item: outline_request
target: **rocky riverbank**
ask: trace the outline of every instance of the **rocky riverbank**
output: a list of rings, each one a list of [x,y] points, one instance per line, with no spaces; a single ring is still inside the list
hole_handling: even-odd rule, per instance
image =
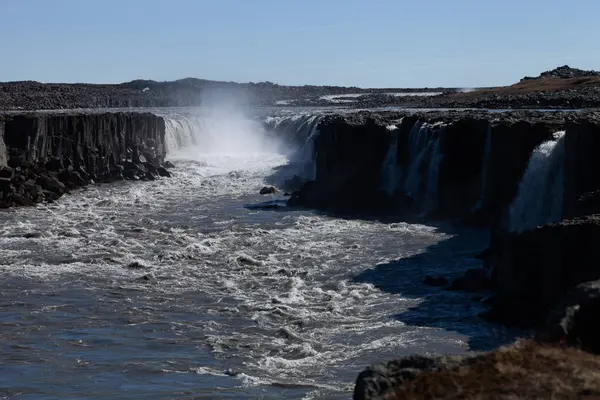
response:
[[[536,329],[542,347],[513,347],[453,363],[407,358],[393,362],[394,368],[379,365],[362,374],[357,384],[357,398],[374,398],[391,390],[402,398],[414,398],[436,379],[458,375],[468,377],[468,382],[489,378],[494,370],[506,382],[517,378],[501,369],[516,367],[509,362],[534,357],[542,363],[521,365],[522,377],[536,373],[537,369],[562,359],[568,368],[557,372],[572,388],[564,392],[556,386],[548,394],[570,396],[597,390],[600,378],[590,381],[593,387],[581,386],[575,373],[581,360],[588,366],[598,362],[594,356],[555,347],[559,344],[575,345],[589,352],[600,353],[600,329],[595,317],[600,309],[598,254],[597,250],[599,177],[595,152],[600,131],[600,115],[591,111],[551,113],[525,112],[494,113],[479,111],[417,113],[397,112],[360,112],[325,116],[320,120],[314,146],[315,178],[290,196],[289,205],[322,209],[335,214],[350,214],[354,217],[382,215],[414,220],[440,219],[489,227],[492,231],[490,248],[477,255],[483,262],[482,267],[468,270],[462,277],[450,283],[445,277],[428,277],[424,283],[446,289],[480,293],[476,301],[486,298],[491,310],[481,316],[498,323]],[[457,389],[449,383],[438,387],[440,391]],[[542,393],[541,385],[529,393],[534,397]],[[381,368],[389,372],[395,377],[381,377]],[[415,370],[429,370],[421,379]],[[488,359],[501,360],[490,364],[481,362]],[[550,379],[550,375],[543,375],[538,383]],[[375,383],[363,383],[376,375]],[[414,383],[404,383],[414,378]]]
[[[165,126],[163,119],[149,113],[71,113],[48,113],[6,114],[0,115],[0,208],[30,205],[46,201],[53,201],[73,189],[93,183],[110,182],[117,180],[153,180],[157,178],[171,176],[165,167],[164,159],[166,151],[164,140]]]
[[[560,398],[596,399],[600,394],[600,376],[597,371],[600,366],[600,357],[572,348],[544,345],[534,341],[521,341],[512,345],[488,353],[436,358],[413,356],[374,366],[361,373],[357,380],[353,398],[357,400],[372,399],[405,400],[450,398],[455,399],[471,399],[475,398],[496,399],[525,399]]]

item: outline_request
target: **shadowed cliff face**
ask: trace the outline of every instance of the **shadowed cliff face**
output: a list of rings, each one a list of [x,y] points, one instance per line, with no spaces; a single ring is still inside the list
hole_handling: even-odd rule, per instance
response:
[[[71,160],[75,167],[83,167],[91,174],[102,174],[109,171],[115,166],[126,160],[138,161],[140,155],[144,155],[147,161],[156,161],[160,163],[164,158],[164,120],[152,114],[118,113],[105,113],[103,114],[71,115],[18,115],[6,120],[5,125],[4,141],[10,155],[9,162],[16,166],[24,161],[35,162],[52,157],[59,157]]]
[[[595,191],[600,190],[600,157],[598,157],[598,150],[600,147],[600,118],[596,116],[588,118],[573,118],[567,121],[566,126],[567,134],[565,137],[565,156],[564,213],[565,217],[570,217],[581,214],[578,209],[578,201],[583,194]]]
[[[487,224],[499,222],[504,211],[514,198],[533,149],[563,127],[562,116],[508,114],[494,119],[492,114],[471,112],[409,114],[405,113],[379,113],[361,112],[347,115],[324,118],[318,127],[319,133],[315,142],[316,178],[293,196],[289,204],[346,212],[380,212],[469,221]]]
[[[165,130],[164,119],[149,113],[39,114],[5,115],[0,125],[0,135],[3,139],[0,149],[0,162],[2,183],[0,205],[4,207],[15,205],[27,205],[46,200],[54,200],[71,189],[96,181],[154,179],[158,176],[169,176],[168,172],[162,166],[166,152],[164,140]]]
[[[0,116],[0,166],[4,166],[7,165],[7,154],[4,136],[5,126],[5,122]]]
[[[494,269],[497,299],[494,307],[488,317],[504,323],[528,326],[543,324],[547,312],[555,306],[569,290],[581,283],[600,278],[600,271],[597,267],[600,257],[597,245],[600,233],[597,215],[600,211],[598,191],[600,187],[600,166],[597,154],[600,137],[600,124],[596,116],[590,114],[584,118],[571,118],[566,122],[564,138],[564,157],[560,161],[564,172],[562,186],[563,212],[563,220],[552,224],[542,226],[519,233],[496,230],[492,236],[490,263]],[[530,213],[537,211],[532,207]],[[548,201],[556,200],[549,197]]]

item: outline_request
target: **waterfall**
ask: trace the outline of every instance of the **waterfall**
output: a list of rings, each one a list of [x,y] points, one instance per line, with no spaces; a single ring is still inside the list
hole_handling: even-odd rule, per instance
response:
[[[483,206],[488,184],[487,179],[488,179],[488,175],[490,159],[492,147],[491,130],[491,124],[488,124],[488,127],[486,135],[484,153],[482,161],[482,172],[481,185],[479,199],[473,208],[473,211],[479,211]]]
[[[176,150],[190,146],[195,146],[197,143],[196,138],[194,133],[200,124],[199,122],[193,118],[184,116],[181,116],[177,118],[173,118],[163,117],[165,124],[165,136],[166,154],[173,154]]]
[[[381,189],[391,196],[395,193],[400,183],[402,175],[402,171],[398,161],[398,129],[396,125],[390,125],[386,127],[390,133],[390,144],[383,163],[382,165],[381,180]]]
[[[319,132],[318,128],[319,124],[322,119],[322,115],[309,113],[298,114],[279,116],[273,116],[267,117],[264,121],[264,126],[271,134],[282,138],[287,142],[289,163],[288,168],[295,168],[297,176],[304,180],[314,180],[316,177],[316,165],[314,145]]]
[[[403,169],[398,159],[399,147],[399,131],[397,125],[390,125],[386,127],[390,132],[390,144],[381,168],[381,189],[391,196],[400,191],[410,197],[420,206],[421,216],[436,210],[438,206],[439,182],[440,166],[444,156],[441,150],[441,138],[446,128],[446,123],[440,122],[431,124],[423,121],[416,121],[412,127],[408,137],[408,158]]]
[[[420,200],[420,192],[422,167],[429,145],[429,123],[423,123],[419,121],[413,127],[409,136],[409,141],[410,151],[407,175],[403,185],[404,193],[415,200]]]
[[[564,182],[564,170],[565,132],[561,131],[554,134],[554,139],[543,143],[536,148],[530,157],[528,166],[519,185],[517,196],[509,208],[509,216],[508,227],[509,231],[519,232],[532,229],[545,224],[558,221],[562,217]]]
[[[438,202],[439,170],[440,164],[443,157],[440,147],[440,139],[442,134],[446,127],[444,123],[439,122],[434,124],[423,123],[414,126],[409,137],[410,151],[409,167],[407,177],[404,183],[404,191],[406,195],[412,198],[421,206],[423,213],[433,211],[437,208]]]

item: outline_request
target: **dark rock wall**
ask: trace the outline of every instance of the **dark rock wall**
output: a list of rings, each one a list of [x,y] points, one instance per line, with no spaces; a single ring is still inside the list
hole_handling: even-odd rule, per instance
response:
[[[508,234],[496,243],[494,259],[496,304],[489,316],[493,319],[505,323],[523,326],[536,326],[543,322],[548,311],[561,300],[568,290],[583,282],[600,279],[600,218],[596,215],[573,219],[569,219],[518,234]]]
[[[494,226],[502,222],[503,214],[507,207],[517,194],[520,182],[527,167],[531,154],[535,148],[543,142],[551,139],[553,133],[563,128],[563,121],[547,120],[542,122],[520,121],[509,120],[492,123],[490,163],[488,170],[488,182],[484,199],[485,206]]]
[[[342,116],[325,117],[319,125],[320,132],[315,141],[316,180],[305,186],[302,201],[305,206],[344,211],[360,209],[372,209],[380,206],[379,197],[381,166],[390,142],[390,132],[385,126],[369,116],[357,115],[353,120],[349,121]]]
[[[481,119],[467,118],[451,122],[441,136],[441,152],[443,156],[440,167],[439,184],[439,201],[438,212],[440,216],[467,215],[480,198],[484,158],[484,151],[489,122]]]
[[[16,167],[26,162],[34,163],[56,157],[70,161],[75,168],[83,167],[88,174],[99,175],[109,173],[125,160],[139,161],[140,155],[144,155],[147,161],[155,161],[160,164],[164,159],[165,153],[164,135],[165,131],[164,119],[149,113],[104,113],[102,114],[60,114],[50,115],[36,114],[18,115],[8,118],[5,123],[4,141],[9,153],[9,165]]]
[[[500,229],[493,230],[489,263],[494,269],[496,297],[495,305],[487,316],[499,322],[524,326],[537,326],[543,323],[548,311],[558,304],[569,290],[582,283],[600,278],[600,246],[600,225],[598,217],[600,210],[600,160],[597,155],[600,144],[600,121],[595,114],[568,118],[565,124],[564,189],[563,221],[547,225],[519,234],[506,232]],[[543,130],[539,135],[544,136]]]
[[[600,159],[599,155],[600,143],[600,118],[578,118],[568,120],[566,124],[567,134],[565,138],[565,154],[564,213],[565,217],[571,217],[580,214],[577,209],[578,201],[583,194],[590,192],[600,190]]]
[[[70,190],[94,182],[106,182],[123,179],[136,180],[153,180],[160,176],[171,175],[162,166],[165,155],[165,124],[163,119],[149,113],[125,113],[61,114],[32,113],[0,116],[0,197],[0,208],[29,205],[45,201],[53,201]]]
[[[324,118],[318,127],[320,132],[315,143],[316,181],[308,184],[293,197],[291,204],[337,210],[362,212],[379,211],[417,214],[423,212],[424,195],[408,198],[403,186],[415,157],[415,136],[424,123],[428,124],[430,140],[439,140],[439,174],[436,191],[427,194],[435,197],[436,208],[428,211],[431,217],[463,220],[476,216],[479,223],[494,224],[501,220],[503,212],[514,198],[533,149],[542,142],[551,139],[553,133],[564,127],[562,118],[541,118],[525,121],[511,117],[492,119],[492,115],[483,113],[382,114],[368,113],[356,113]],[[382,191],[382,167],[393,136],[397,137],[397,161],[401,177],[395,194],[391,197]],[[419,169],[419,190],[423,193],[427,187],[432,166],[431,150],[427,150]],[[486,140],[491,140],[490,153],[485,157]],[[385,127],[394,123],[398,129],[392,132]],[[473,209],[482,200],[478,211]]]

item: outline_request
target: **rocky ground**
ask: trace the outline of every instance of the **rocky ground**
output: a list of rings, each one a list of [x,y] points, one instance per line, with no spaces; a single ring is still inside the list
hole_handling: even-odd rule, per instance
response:
[[[268,82],[242,84],[230,82],[218,82],[192,78],[168,82],[160,82],[145,80],[138,80],[120,84],[77,84],[43,83],[32,81],[0,83],[0,110],[33,110],[95,108],[158,107],[198,106],[223,101],[231,101],[256,106],[276,106],[293,99],[290,106],[316,106],[353,105],[343,101],[338,103],[320,98],[324,96],[355,94],[365,94],[355,105],[365,106],[391,103],[396,98],[382,94],[388,92],[437,92],[443,89],[364,89],[353,87],[315,86],[283,86]],[[402,103],[408,103],[419,98],[410,95]]]
[[[52,202],[74,189],[91,184],[112,182],[120,180],[154,180],[160,177],[170,177],[169,171],[162,166],[146,162],[136,162],[126,161],[121,165],[116,166],[115,171],[98,176],[88,174],[83,167],[74,168],[71,160],[55,157],[47,161],[42,161],[35,163],[24,163],[14,167],[6,166],[0,167],[0,208],[7,208],[15,206],[27,206],[45,202]]]
[[[551,71],[547,71],[534,78],[528,77],[511,86],[476,89],[466,92],[453,88],[426,88],[414,89],[400,88],[368,89],[353,87],[315,86],[283,86],[268,82],[242,84],[231,82],[221,82],[190,78],[167,82],[159,82],[148,80],[137,80],[120,84],[75,84],[43,83],[31,81],[0,83],[0,110],[68,109],[85,108],[164,107],[187,106],[197,106],[225,99],[256,106],[339,106],[352,108],[401,107],[436,108],[593,108],[600,107],[600,72],[588,71],[563,66]],[[324,98],[323,96],[336,96],[350,94],[355,97]],[[411,93],[415,95],[395,96],[390,93]],[[441,93],[433,96],[422,96],[423,92]]]
[[[366,370],[358,377],[354,395],[354,400],[373,399],[401,400],[408,399],[565,399],[598,399],[600,395],[600,357],[577,349],[545,345],[532,340],[522,342],[484,354],[434,358],[413,356],[374,366]]]

